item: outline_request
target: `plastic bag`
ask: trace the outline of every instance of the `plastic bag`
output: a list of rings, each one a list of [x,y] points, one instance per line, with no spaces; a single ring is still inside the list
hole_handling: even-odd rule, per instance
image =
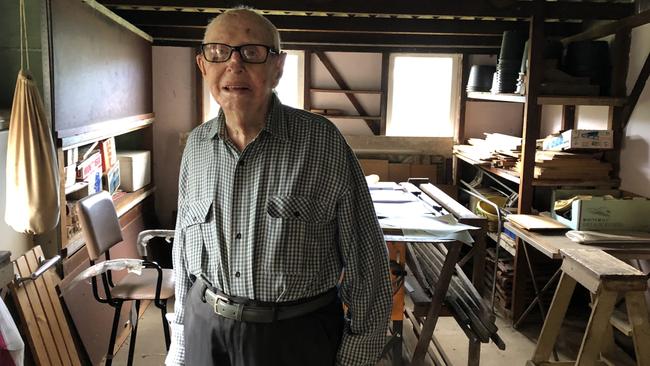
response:
[[[7,366],[22,366],[24,361],[24,343],[13,319],[1,297],[0,298],[0,365]]]
[[[80,273],[71,281],[65,286],[61,288],[61,292],[59,296],[63,297],[73,288],[81,282],[87,279],[98,275],[110,270],[114,271],[127,269],[126,270],[131,273],[135,273],[141,276],[144,261],[141,259],[116,259],[114,260],[107,260],[90,267]]]

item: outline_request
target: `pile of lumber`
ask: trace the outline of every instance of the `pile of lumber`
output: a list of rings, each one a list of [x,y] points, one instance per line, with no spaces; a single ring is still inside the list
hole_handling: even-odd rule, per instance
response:
[[[493,341],[499,349],[505,349],[505,344],[497,333],[498,329],[495,323],[495,319],[486,303],[459,266],[455,264],[455,270],[452,276],[445,299],[445,304],[461,328],[469,336],[474,337],[484,343]],[[448,251],[443,244],[436,243],[416,245],[408,243],[407,260],[415,278],[431,298],[441,275],[442,268]]]
[[[495,297],[495,308],[502,314],[511,319],[512,296],[514,273],[514,258],[504,250],[500,250],[499,255],[499,260],[496,260],[496,252],[494,248],[488,248],[486,251],[486,266],[485,277],[484,296],[488,298],[491,296],[493,281],[495,262],[497,266]]]
[[[612,169],[611,164],[601,161],[590,154],[582,154],[551,151],[537,151],[535,158],[534,178],[542,180],[570,180],[574,179],[587,180],[605,180],[609,179],[609,174]],[[522,166],[521,162],[517,162],[516,167],[517,171],[521,172]]]
[[[521,148],[521,138],[497,133],[485,133],[486,139],[472,138],[468,139],[468,145],[454,145],[454,153],[463,156],[469,160],[475,161],[478,164],[508,169],[514,166],[519,157]]]

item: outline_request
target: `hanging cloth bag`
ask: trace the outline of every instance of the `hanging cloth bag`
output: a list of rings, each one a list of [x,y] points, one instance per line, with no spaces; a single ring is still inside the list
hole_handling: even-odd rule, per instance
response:
[[[42,234],[56,227],[59,220],[59,178],[55,152],[51,133],[39,92],[29,72],[29,64],[24,0],[20,0],[21,68],[17,80],[12,108],[8,138],[6,169],[6,197],[5,222],[18,232],[33,234]],[[26,71],[23,62],[26,61]]]

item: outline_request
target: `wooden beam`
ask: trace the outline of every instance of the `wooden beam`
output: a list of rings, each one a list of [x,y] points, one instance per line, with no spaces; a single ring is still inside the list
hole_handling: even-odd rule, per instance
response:
[[[628,98],[628,101],[623,110],[622,127],[624,130],[629,122],[631,115],[635,108],[639,98],[645,87],[647,81],[650,75],[650,52],[649,52],[633,88]]]
[[[479,37],[460,35],[435,35],[401,34],[345,33],[319,32],[304,32],[280,31],[281,43],[286,46],[294,44],[313,45],[367,45],[375,47],[390,46],[418,46],[460,48],[498,48],[501,43],[501,36]],[[156,39],[175,39],[195,41],[200,42],[203,37],[204,30],[200,28],[195,28],[160,26],[141,26],[140,28],[151,35]]]
[[[311,110],[312,105],[311,100],[311,85],[312,71],[311,73],[312,51],[305,51],[304,54],[303,84],[304,99],[303,108],[308,111]]]
[[[344,89],[349,90],[350,88],[341,75],[326,55],[323,52],[317,51],[314,53],[323,64],[328,71],[336,82],[340,89]],[[345,95],[354,107],[359,115],[363,116],[367,116],[367,113],[354,94],[350,93],[346,93]],[[364,119],[364,120],[368,126],[375,135],[379,135],[379,130],[376,124],[371,120]]]
[[[637,14],[612,22],[593,27],[581,33],[562,39],[562,41],[565,45],[572,42],[597,39],[623,31],[628,31],[634,28],[645,24],[650,23],[650,9]]]
[[[341,15],[404,15],[428,17],[445,16],[489,17],[500,18],[526,18],[532,16],[534,6],[532,1],[513,1],[512,5],[500,8],[493,6],[488,1],[474,0],[440,1],[404,0],[400,1],[386,0],[350,0],[345,2],[312,0],[311,1],[273,0],[223,1],[218,7],[214,0],[101,0],[102,3],[111,8],[133,8],[137,9],[197,11],[218,13],[238,5],[245,5],[257,9],[265,14],[308,14],[319,13]],[[548,2],[546,14],[548,18],[571,19],[619,19],[632,15],[634,11],[634,3],[579,2]]]
[[[477,54],[492,55],[496,55],[500,52],[498,47],[490,48],[482,48],[468,47],[460,48],[444,47],[414,46],[384,45],[345,45],[331,44],[327,45],[321,44],[310,45],[302,44],[282,44],[282,49],[293,50],[304,50],[328,52],[352,52],[373,53],[390,52],[413,53],[421,53],[444,54],[454,53],[475,55]],[[194,47],[198,48],[201,42],[200,40],[174,39],[154,38],[153,46],[190,47]]]
[[[380,98],[380,113],[381,117],[380,126],[380,135],[386,135],[387,114],[388,92],[388,88],[390,68],[390,54],[387,52],[383,52],[382,55],[381,85],[382,94]]]
[[[500,35],[507,30],[527,30],[528,21],[469,20],[435,19],[407,19],[399,18],[355,17],[313,16],[265,15],[280,31],[350,32],[363,32],[396,34],[405,33],[409,34],[448,35],[472,35],[477,36]],[[212,18],[219,14],[197,12],[157,11],[115,9],[118,15],[138,26],[158,26],[197,27],[204,28]],[[546,34],[552,36],[566,36],[574,34],[581,30],[581,23],[573,22],[546,22],[545,27]]]

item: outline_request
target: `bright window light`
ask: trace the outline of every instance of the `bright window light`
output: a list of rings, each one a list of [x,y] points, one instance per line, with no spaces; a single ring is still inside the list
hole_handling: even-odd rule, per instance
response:
[[[283,104],[302,109],[304,104],[304,85],[303,81],[304,59],[304,51],[282,51],[287,53],[282,76],[278,85],[275,90]],[[220,107],[211,95],[205,83],[203,83],[204,91],[204,105],[209,106],[205,110],[204,122],[210,120],[218,115]]]
[[[455,55],[415,55],[393,54],[391,58],[391,72],[389,81],[388,110],[386,134],[392,136],[419,136],[442,137],[453,136],[458,98],[457,72],[460,57]]]
[[[303,83],[303,78],[304,52],[300,51],[283,51],[287,53],[284,66],[283,74],[278,85],[275,90],[283,104],[296,108],[302,109],[304,104]]]

